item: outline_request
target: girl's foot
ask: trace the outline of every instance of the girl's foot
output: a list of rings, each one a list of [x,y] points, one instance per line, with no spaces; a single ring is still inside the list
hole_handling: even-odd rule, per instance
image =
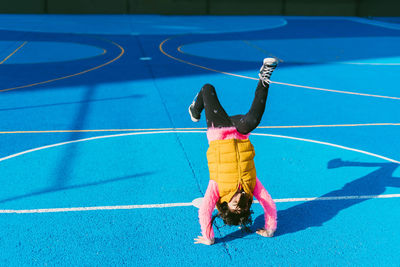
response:
[[[197,115],[194,110],[194,102],[189,106],[188,111],[189,113],[192,121],[194,122],[198,122],[200,119],[200,115]]]
[[[194,122],[198,122],[200,119],[200,114],[197,113],[199,112],[196,112],[194,108],[195,102],[197,98],[198,94],[197,93],[192,103],[189,107],[188,110],[192,121]]]
[[[260,67],[259,77],[265,87],[266,86],[270,83],[270,77],[275,69],[277,67],[278,63],[277,59],[273,58],[266,58],[263,60],[263,64],[261,68]]]

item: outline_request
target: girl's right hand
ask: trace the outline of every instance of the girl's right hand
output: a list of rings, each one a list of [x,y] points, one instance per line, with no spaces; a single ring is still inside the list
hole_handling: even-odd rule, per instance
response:
[[[271,230],[267,230],[263,228],[264,229],[259,229],[255,232],[258,234],[264,237],[273,237],[275,231]]]
[[[198,236],[197,238],[194,238],[195,244],[199,244],[210,245],[214,244],[214,239],[209,239],[202,236]]]

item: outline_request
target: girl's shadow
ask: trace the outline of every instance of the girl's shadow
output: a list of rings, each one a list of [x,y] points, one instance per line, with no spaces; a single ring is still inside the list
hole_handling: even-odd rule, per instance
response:
[[[285,234],[294,233],[308,228],[321,226],[326,222],[336,216],[339,212],[352,206],[368,200],[370,198],[362,198],[334,200],[319,200],[319,198],[334,197],[359,196],[370,196],[379,195],[385,192],[386,187],[400,187],[400,177],[396,178],[392,176],[399,164],[393,163],[367,163],[344,161],[340,159],[333,159],[328,164],[328,169],[343,167],[378,167],[378,169],[364,176],[346,184],[340,189],[332,191],[314,200],[303,203],[278,212],[278,229],[274,236],[280,236]],[[255,224],[264,218],[257,217]]]
[[[325,194],[314,200],[305,202],[287,209],[278,211],[278,227],[275,236],[279,236],[297,232],[312,227],[317,227],[322,225],[336,216],[339,212],[352,206],[360,203],[369,199],[368,197],[364,198],[358,198],[335,200],[321,200],[321,198],[333,197],[360,196],[368,196],[379,195],[385,192],[386,187],[400,187],[400,177],[394,177],[392,176],[399,164],[393,163],[367,163],[344,161],[340,159],[334,159],[328,162],[328,169],[343,167],[378,167],[378,169],[364,176],[346,184],[340,189]],[[227,235],[218,241],[228,242],[237,238],[246,236],[251,233],[246,233],[239,230]],[[264,215],[262,214],[256,218],[254,223],[251,228],[252,232],[264,226]]]

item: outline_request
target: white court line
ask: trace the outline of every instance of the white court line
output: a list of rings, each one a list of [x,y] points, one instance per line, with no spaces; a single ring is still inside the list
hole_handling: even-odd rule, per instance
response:
[[[269,134],[257,133],[252,133],[251,135],[274,137],[288,139],[302,141],[319,144],[330,146],[342,149],[356,152],[375,157],[398,164],[400,164],[400,161],[399,161],[389,158],[376,154],[361,150],[343,146],[325,142],[309,139],[300,138],[287,136]]]
[[[88,207],[70,208],[44,209],[20,210],[0,210],[0,214],[9,213],[37,213],[64,212],[79,211],[102,210],[114,210],[146,208],[165,208],[170,207],[191,206],[193,203],[172,203],[168,204],[135,205],[121,206]],[[129,136],[136,135],[155,134],[178,133],[205,133],[205,131],[155,131],[153,132],[144,132],[126,133],[113,135],[99,136],[60,143],[40,147],[24,151],[1,158],[0,157],[0,162],[26,154],[50,148],[81,142],[93,140]],[[307,139],[287,136],[267,134],[257,133],[253,133],[252,135],[264,136],[288,139],[314,143],[330,146],[346,150],[348,150],[364,154],[391,162],[400,164],[400,161],[392,159],[379,155],[365,151],[347,147],[330,143]],[[333,200],[354,199],[377,198],[389,198],[400,197],[400,195],[379,195],[375,196],[350,196],[327,198],[328,199],[320,198],[301,198],[277,199],[276,202],[289,202],[315,200]]]
[[[0,214],[21,214],[42,213],[55,213],[66,212],[89,211],[93,211],[116,210],[131,210],[136,209],[157,208],[180,207],[188,206],[192,206],[192,203],[169,203],[165,204],[156,204],[134,205],[110,206],[86,207],[61,208],[38,209],[24,210],[0,210]]]
[[[293,84],[280,82],[274,81],[269,81],[272,83],[289,86],[303,88],[307,89],[323,91],[330,92],[345,94],[355,95],[362,96],[372,97],[377,98],[382,98],[389,99],[400,100],[400,97],[396,97],[379,95],[369,94],[354,92],[350,91],[346,91],[329,89],[308,86],[300,85]]]
[[[78,133],[76,132],[85,133],[112,132],[124,132],[155,131],[169,131],[192,130],[207,130],[207,127],[193,127],[191,128],[146,128],[142,129],[138,128],[134,129],[101,129],[79,130],[40,130],[32,131],[34,130],[22,131],[23,130],[15,131],[0,131],[0,134],[40,134],[45,133]],[[400,126],[400,123],[365,123],[363,124],[331,124],[307,125],[297,125],[265,126],[258,126],[257,129],[280,129],[303,128],[321,128],[328,127],[326,128],[341,127],[352,127],[375,126]]]
[[[110,206],[86,207],[60,208],[39,209],[17,210],[0,210],[0,214],[20,214],[55,213],[68,212],[91,211],[99,211],[122,210],[147,209],[154,208],[164,208],[181,207],[185,207],[194,206],[192,202],[190,203],[178,203],[156,204],[134,205]],[[313,201],[325,201],[350,200],[373,199],[381,199],[396,198],[400,198],[400,194],[387,194],[385,195],[376,195],[354,196],[323,197],[294,198],[278,199],[273,199],[277,203],[300,202]],[[254,203],[259,203],[258,201],[254,201]]]
[[[94,140],[103,139],[113,138],[127,136],[139,135],[154,134],[182,133],[206,133],[206,131],[196,131],[181,130],[177,131],[157,131],[143,132],[125,133],[112,135],[100,136],[93,137],[64,142],[35,148],[17,153],[1,158],[0,157],[0,162],[13,158],[26,154],[42,150],[60,146],[76,143]],[[330,146],[342,149],[356,152],[364,154],[389,161],[395,163],[400,164],[400,161],[395,160],[387,157],[361,150],[325,142],[309,139],[300,138],[288,136],[268,134],[258,133],[253,133],[250,135],[273,137],[287,139],[302,141]]]
[[[142,132],[126,133],[113,135],[99,136],[76,140],[59,143],[54,144],[40,147],[24,151],[14,154],[1,158],[0,157],[0,162],[13,158],[26,154],[46,149],[65,145],[70,144],[88,141],[100,139],[103,139],[119,137],[124,136],[139,135],[152,134],[173,133],[184,133],[188,132],[193,133],[205,133],[205,131],[155,131],[151,132]]]

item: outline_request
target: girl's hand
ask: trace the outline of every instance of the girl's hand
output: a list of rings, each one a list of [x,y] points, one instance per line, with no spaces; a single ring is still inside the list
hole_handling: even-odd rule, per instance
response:
[[[199,244],[210,245],[214,244],[214,239],[208,239],[202,236],[198,236],[197,238],[194,238],[195,244]]]
[[[258,234],[264,237],[273,237],[275,231],[273,230],[259,229],[255,232]]]

